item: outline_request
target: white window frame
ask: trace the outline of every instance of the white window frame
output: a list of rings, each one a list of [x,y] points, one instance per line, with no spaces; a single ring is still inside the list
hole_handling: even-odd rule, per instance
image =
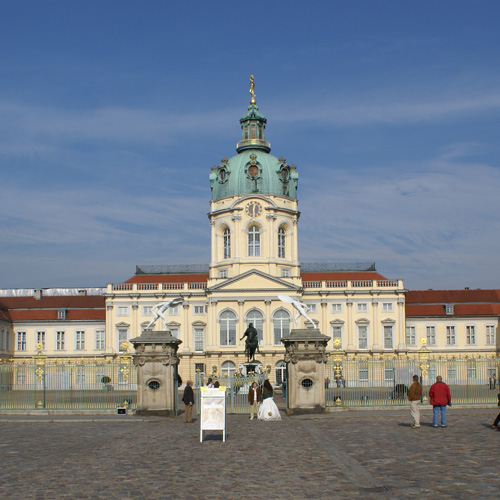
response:
[[[334,313],[342,313],[343,311],[343,304],[341,303],[332,303],[331,306],[331,312]]]
[[[95,350],[96,350],[100,351],[105,349],[105,330],[96,330],[94,334],[95,342]]]
[[[475,325],[466,325],[465,328],[466,344],[469,345],[475,345],[476,343],[476,329]]]
[[[382,312],[393,312],[394,310],[394,304],[391,302],[383,302],[382,305]]]
[[[454,313],[454,305],[452,304],[447,304],[446,303],[445,308],[446,315],[453,315]]]
[[[220,269],[218,272],[218,277],[223,279],[227,279],[228,277],[228,269]]]
[[[229,228],[225,228],[223,232],[223,259],[230,259],[231,257],[231,232]]]
[[[153,306],[149,305],[148,306],[144,305],[146,306],[142,306],[142,312],[143,316],[152,316],[153,314],[153,310],[152,312]]]
[[[237,367],[236,367],[235,363],[229,360],[227,360],[222,363],[221,368],[221,375],[224,377],[234,377],[237,371]]]
[[[62,320],[66,319],[66,310],[64,309],[59,309],[57,312],[57,319]]]
[[[204,305],[193,305],[193,315],[202,315],[206,314],[206,306]]]
[[[360,350],[364,350],[368,349],[368,342],[369,336],[368,325],[357,325],[357,329],[358,347]],[[362,331],[365,335],[361,336]]]
[[[122,327],[118,327],[117,330],[117,336],[118,346],[117,348],[118,352],[125,352],[121,347],[122,342],[127,342],[128,340],[128,328]]]
[[[272,320],[273,324],[273,341],[274,345],[282,345],[281,338],[290,334],[290,324],[291,318],[290,314],[287,310],[283,309],[279,309],[274,312]]]
[[[306,304],[308,314],[309,313],[317,313],[317,303],[312,303],[314,304]]]
[[[121,305],[117,306],[117,316],[121,316],[121,317],[130,315],[129,314],[129,307],[127,306],[126,306]]]
[[[496,330],[495,325],[485,325],[486,345],[495,345],[496,343]]]
[[[406,326],[406,333],[405,337],[406,345],[411,346],[415,346],[416,344],[416,327],[414,326]]]
[[[167,308],[167,315],[171,316],[175,316],[179,315],[179,305],[176,306]]]
[[[205,348],[205,327],[198,326],[194,326],[196,327],[193,327],[193,347],[195,352],[203,352]]]
[[[65,335],[66,331],[56,331],[56,345],[55,350],[60,351],[66,350],[65,349],[65,339],[66,341]]]
[[[364,313],[368,312],[368,303],[364,302],[360,303],[357,303],[357,312],[360,313]]]
[[[238,317],[235,312],[230,310],[222,311],[219,317],[219,341],[221,346],[232,346],[236,345],[236,331],[237,327]]]
[[[289,268],[281,268],[281,277],[286,278],[292,277],[291,276],[291,269]]]
[[[341,341],[341,346],[342,348],[343,340],[343,325],[336,324],[332,324],[334,325],[331,325],[331,336],[334,341],[338,337]]]
[[[261,233],[260,228],[256,225],[252,225],[248,230],[248,257],[261,257],[261,237],[260,239]]]
[[[27,336],[25,331],[18,331],[17,334],[17,351],[26,351],[27,349],[27,345],[26,340]]]
[[[426,325],[426,331],[427,345],[435,346],[436,344],[436,327],[433,325]]]
[[[278,230],[278,258],[285,258],[286,252],[286,232],[284,228],[280,227]]]
[[[85,331],[81,330],[79,330],[75,332],[75,350],[82,351],[80,350],[85,350]]]
[[[446,333],[446,345],[456,345],[456,329],[454,325],[447,325],[445,329]]]
[[[44,331],[38,331],[37,330],[36,335],[37,344],[41,343],[42,345],[42,349],[45,349],[46,345],[46,332]]]
[[[393,325],[383,325],[384,350],[385,349],[393,349],[394,347],[394,329]]]

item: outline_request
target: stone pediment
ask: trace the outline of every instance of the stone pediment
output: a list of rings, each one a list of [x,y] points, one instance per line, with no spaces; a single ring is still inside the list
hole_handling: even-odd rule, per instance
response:
[[[250,270],[209,288],[210,292],[223,292],[269,290],[278,291],[281,293],[288,291],[290,292],[299,290],[299,287],[279,278],[270,275],[258,270]]]

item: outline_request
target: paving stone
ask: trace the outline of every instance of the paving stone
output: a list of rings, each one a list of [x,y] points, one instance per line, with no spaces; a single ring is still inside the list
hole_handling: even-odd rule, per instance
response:
[[[500,448],[500,432],[490,429],[496,410],[454,408],[448,413],[448,428],[432,428],[430,412],[425,413],[420,429],[411,430],[409,411],[351,411],[319,416],[286,417],[279,422],[250,421],[246,415],[227,415],[226,443],[222,442],[222,432],[208,432],[206,441],[199,443],[199,422],[184,424],[183,416],[167,419],[151,418],[74,418],[48,419],[0,416],[0,498],[7,500],[113,499],[169,500],[270,499],[443,499],[500,499],[500,477],[498,473],[497,452]]]

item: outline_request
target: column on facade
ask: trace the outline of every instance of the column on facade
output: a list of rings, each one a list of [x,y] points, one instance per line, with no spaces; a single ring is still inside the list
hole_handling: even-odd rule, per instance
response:
[[[383,335],[381,331],[381,327],[379,323],[379,303],[378,299],[372,299],[372,322],[373,324],[371,330],[372,330],[371,334],[372,338],[372,349],[377,350],[384,348],[384,342]]]
[[[192,335],[191,326],[189,323],[189,309],[190,305],[185,301],[183,304],[183,318],[179,333],[179,338],[183,339],[184,344],[182,349],[185,351],[189,351],[192,343]]]
[[[216,309],[217,305],[217,301],[213,299],[209,299],[207,307],[207,319],[206,342],[207,348],[212,348],[218,344],[215,340],[217,334],[217,311]]]
[[[298,244],[297,231],[298,219],[294,218],[292,223],[293,233],[291,236],[292,240],[291,245],[292,251],[291,260],[295,262],[298,260]]]
[[[275,235],[275,223],[277,218],[275,214],[267,214],[266,218],[268,222],[268,229],[269,233],[268,242],[268,257],[275,259],[278,256],[277,247],[275,240],[277,240],[277,234]]]
[[[240,341],[239,340],[243,334],[243,333],[246,329],[244,319],[244,305],[245,301],[242,299],[238,299],[238,328],[236,334],[237,339],[236,340],[236,345],[241,345]]]
[[[231,248],[231,258],[235,259],[235,258],[239,259],[243,256],[240,255],[240,237],[239,239],[241,228],[241,223],[242,217],[238,214],[234,214],[231,219],[233,223],[233,232],[231,240],[231,245],[235,249]],[[239,274],[239,268],[234,272]]]
[[[351,298],[348,298],[346,301],[347,314],[346,331],[346,344],[348,350],[354,350],[357,345],[356,333],[356,329],[353,323],[353,302]]]
[[[265,313],[264,334],[264,343],[266,347],[270,347],[273,340],[273,325],[271,319],[271,309],[272,299],[265,299],[264,304],[265,302]]]
[[[405,316],[405,309],[404,305],[405,305],[404,299],[399,298],[397,303],[398,307],[398,322],[395,334],[396,334],[395,345],[398,345],[400,350],[402,350],[406,348]]]
[[[214,263],[218,261],[218,243],[216,235],[216,222],[214,219],[210,220],[211,232],[211,243],[212,241],[211,250],[211,261]]]
[[[138,314],[139,306],[137,300],[136,300],[132,303],[132,307],[131,330],[129,333],[129,339],[140,335],[141,333],[141,329],[139,323],[139,312]]]
[[[113,338],[114,330],[113,326],[114,310],[114,304],[109,300],[106,304],[106,312],[105,335],[105,353],[112,353],[113,343]]]
[[[321,302],[321,321],[319,327],[321,333],[330,337],[331,337],[331,333],[332,333],[329,325],[327,321],[328,317],[328,303],[326,299],[322,297]]]

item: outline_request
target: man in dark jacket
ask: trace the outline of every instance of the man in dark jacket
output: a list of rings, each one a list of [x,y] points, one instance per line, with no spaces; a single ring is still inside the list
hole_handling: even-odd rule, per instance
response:
[[[185,388],[182,400],[185,405],[185,423],[192,423],[192,410],[194,402],[194,395],[192,387],[193,383],[191,380],[188,380]]]
[[[441,413],[441,427],[446,427],[446,405],[451,406],[451,397],[450,390],[447,384],[444,383],[441,376],[436,376],[436,383],[432,385],[429,391],[430,404],[433,405],[433,427],[438,427],[438,414]]]

